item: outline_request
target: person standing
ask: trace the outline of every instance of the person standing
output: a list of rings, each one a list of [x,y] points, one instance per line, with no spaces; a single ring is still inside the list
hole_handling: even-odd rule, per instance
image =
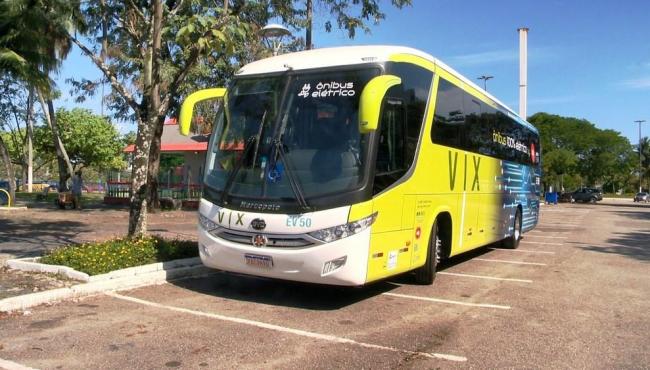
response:
[[[72,180],[71,192],[72,194],[73,208],[81,210],[81,196],[83,185],[82,174],[81,170],[78,170]]]

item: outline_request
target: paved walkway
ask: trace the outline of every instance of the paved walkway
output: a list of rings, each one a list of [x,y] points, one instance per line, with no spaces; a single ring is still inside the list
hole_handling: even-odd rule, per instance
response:
[[[0,211],[0,266],[5,259],[36,256],[52,248],[72,243],[97,240],[103,240],[113,237],[124,236],[128,228],[128,208],[111,208],[99,206],[94,208],[81,210],[60,210],[53,207],[33,208],[22,211]],[[197,220],[196,211],[168,211],[148,214],[148,229],[150,233],[172,238],[195,240]]]

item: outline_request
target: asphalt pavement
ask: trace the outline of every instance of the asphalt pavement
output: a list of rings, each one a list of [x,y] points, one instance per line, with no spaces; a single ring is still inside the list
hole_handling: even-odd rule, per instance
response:
[[[37,207],[19,211],[4,211],[0,208],[0,265],[5,259],[41,256],[46,251],[60,246],[124,236],[128,229],[128,208],[121,208],[102,205],[97,205],[79,210],[61,210],[50,204],[41,204]],[[149,212],[148,217],[148,229],[151,233],[165,237],[186,240],[196,240],[197,215],[195,210],[174,211]]]
[[[220,273],[117,293],[109,293],[76,301],[38,307],[26,313],[0,318],[0,366],[7,363],[42,369],[221,368],[418,368],[650,368],[650,319],[650,206],[607,200],[595,205],[585,204],[543,205],[540,225],[525,236],[517,251],[486,247],[444,263],[433,286],[415,285],[411,276],[405,275],[362,288],[337,288],[262,279]]]

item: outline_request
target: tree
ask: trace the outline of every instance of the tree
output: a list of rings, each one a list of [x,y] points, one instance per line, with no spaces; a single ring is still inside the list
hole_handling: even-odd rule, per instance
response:
[[[588,172],[588,181],[592,183],[600,182],[604,185],[610,185],[614,192],[624,184],[619,183],[620,179],[624,178],[633,172],[634,166],[634,153],[633,148],[628,139],[620,135],[619,132],[612,130],[601,130],[595,135],[593,148],[589,152],[589,162],[591,165]]]
[[[24,86],[15,78],[5,74],[5,76],[0,77],[0,126],[1,132],[5,133],[3,141],[11,163],[20,165],[24,175],[28,170],[28,154],[26,150],[27,135],[25,127],[27,99]]]
[[[631,166],[633,153],[631,143],[617,132],[612,130],[600,130],[592,123],[586,120],[543,113],[537,113],[528,120],[537,127],[540,133],[543,154],[544,180],[546,184],[557,184],[558,176],[571,181],[578,179],[583,183],[577,185],[610,184],[614,189],[623,185],[622,179],[627,179],[632,170]]]
[[[377,24],[385,18],[385,14],[381,11],[378,0],[354,0],[350,1],[332,0],[275,0],[267,2],[273,10],[273,14],[281,18],[284,23],[298,30],[305,30],[305,49],[313,49],[312,35],[314,7],[322,9],[324,13],[329,13],[329,18],[324,22],[325,32],[331,32],[333,28],[332,19],[336,24],[338,28],[347,31],[348,38],[354,38],[358,29],[368,33],[370,29],[367,23]],[[391,4],[399,9],[411,5],[412,0],[391,0]]]
[[[647,188],[650,189],[650,137],[643,137],[637,145],[635,157],[635,168],[637,168],[637,171],[641,171],[640,176],[641,178],[645,177],[647,181]],[[641,168],[638,168],[639,164],[639,160]],[[642,183],[638,185],[642,187]]]
[[[3,140],[0,144],[1,150],[7,154],[3,159],[6,173],[14,164],[21,166],[22,177],[27,185],[27,190],[31,192],[33,163],[33,148],[34,90],[11,74],[8,73],[0,77],[0,134],[3,134]],[[9,176],[15,178],[15,172]]]
[[[38,97],[47,125],[50,129],[51,137],[55,150],[58,167],[59,179],[58,187],[59,191],[66,191],[68,188],[67,181],[71,176],[74,171],[73,167],[61,137],[54,109],[53,101],[51,96],[45,97],[43,91],[38,90]]]
[[[24,80],[39,87],[48,88],[50,84],[48,73],[60,64],[60,59],[57,54],[66,50],[59,44],[53,43],[48,32],[58,33],[60,29],[52,20],[51,16],[60,12],[49,13],[53,9],[52,5],[61,10],[67,7],[64,1],[52,0],[48,1],[5,0],[0,3],[0,70],[4,74],[10,74],[17,78]]]
[[[164,118],[179,95],[179,88],[202,58],[210,56],[227,60],[232,56],[236,44],[247,34],[248,28],[239,18],[235,10],[229,11],[227,6],[218,6],[212,1],[136,1],[92,0],[84,3],[82,12],[87,30],[83,35],[85,40],[72,34],[67,35],[102,72],[116,93],[111,105],[124,115],[130,114],[138,126],[133,161],[133,169],[131,179],[132,191],[129,220],[129,236],[138,236],[146,233],[147,198],[149,193],[150,175],[156,168],[150,170],[150,156],[159,156],[159,142]],[[108,50],[101,50],[101,40],[106,45],[111,45]],[[107,58],[102,58],[102,51]]]
[[[60,126],[60,136],[69,154],[73,167],[73,172],[81,167],[92,167],[99,171],[123,168],[125,164],[122,157],[123,141],[115,127],[104,117],[97,115],[86,109],[76,108],[69,110],[61,108],[56,111],[57,120]],[[52,153],[55,149],[51,141],[39,142],[41,151]]]
[[[65,189],[71,167],[58,133],[52,98],[54,94],[53,83],[49,78],[49,73],[56,70],[71,48],[71,43],[68,37],[68,30],[74,27],[80,28],[81,24],[76,16],[79,5],[79,0],[8,0],[0,4],[0,54],[0,70],[24,81],[30,85],[30,97],[28,101],[27,129],[28,165],[31,169],[31,149],[33,130],[32,122],[34,89],[37,92],[43,111],[52,130],[54,143],[57,149],[57,157],[59,164],[59,189]]]
[[[578,160],[576,154],[570,150],[566,149],[558,149],[547,152],[545,152],[543,158],[542,165],[544,177],[544,182],[547,184],[552,184],[556,186],[556,188],[563,188],[565,184],[564,181],[564,175],[573,173],[576,167]],[[574,186],[569,182],[568,186]]]

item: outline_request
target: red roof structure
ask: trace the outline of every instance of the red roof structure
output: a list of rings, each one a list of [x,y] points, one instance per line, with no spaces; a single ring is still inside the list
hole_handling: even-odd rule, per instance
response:
[[[203,152],[207,151],[209,135],[196,135],[184,136],[180,134],[179,128],[175,118],[172,118],[165,121],[161,138],[161,152]],[[132,153],[134,150],[134,145],[132,144],[126,147],[123,151],[127,153]]]

